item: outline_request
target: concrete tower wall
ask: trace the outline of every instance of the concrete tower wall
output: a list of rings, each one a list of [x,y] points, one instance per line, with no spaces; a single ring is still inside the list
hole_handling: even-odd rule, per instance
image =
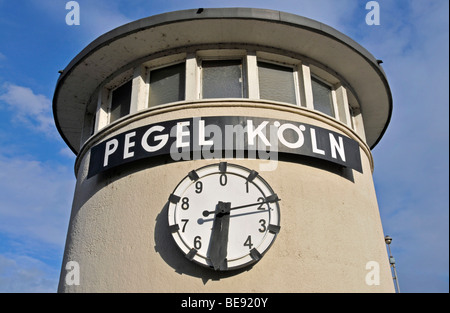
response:
[[[140,291],[149,292],[393,292],[393,287],[372,178],[372,157],[366,145],[353,134],[351,138],[359,142],[362,159],[363,173],[344,169],[319,161],[292,162],[279,160],[275,171],[259,172],[281,197],[281,231],[273,246],[259,263],[252,268],[223,273],[200,267],[186,259],[175,245],[168,228],[167,215],[168,197],[180,180],[192,170],[220,160],[203,160],[166,163],[166,159],[129,165],[114,171],[87,179],[89,151],[80,159],[75,196],[67,242],[64,264],[72,260],[80,264],[81,285],[67,286],[62,275],[60,290],[64,292],[136,292]],[[107,135],[111,138],[118,132],[166,120],[195,116],[221,116],[230,114],[276,118],[315,125],[348,135],[348,131],[334,121],[306,111],[289,109],[282,110],[276,105],[243,102],[239,103],[215,102],[210,105],[206,103],[194,108],[186,106],[171,112],[144,114],[133,122]],[[380,286],[368,286],[365,276],[369,274],[366,264],[372,261],[380,263]],[[256,170],[268,160],[226,160]]]

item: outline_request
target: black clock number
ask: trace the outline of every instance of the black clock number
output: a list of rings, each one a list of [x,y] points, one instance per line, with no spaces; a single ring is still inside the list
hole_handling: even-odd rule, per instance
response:
[[[264,210],[266,209],[262,207],[265,203],[265,198],[261,197],[259,197],[257,201],[259,202],[263,202],[258,206],[257,210]]]
[[[225,174],[221,174],[219,181],[220,181],[220,185],[222,186],[226,186],[227,184],[227,175]]]
[[[194,191],[198,194],[200,194],[203,190],[203,183],[201,181],[197,181],[195,185],[196,190]]]
[[[184,210],[188,210],[189,208],[189,198],[185,197],[182,199],[182,203],[181,208]]]
[[[200,236],[196,236],[194,239],[194,248],[198,250],[201,249],[202,245],[201,241],[201,237]]]
[[[253,246],[251,239],[251,235],[249,235],[244,243],[244,247],[245,246],[249,247],[249,250],[251,250]]]
[[[189,219],[183,219],[181,220],[184,224],[182,228],[182,232],[184,233],[186,228],[187,223],[189,222]]]
[[[264,233],[267,229],[266,224],[266,220],[262,219],[260,220],[259,221],[260,225],[261,223],[261,228],[257,229],[260,231],[258,232]]]

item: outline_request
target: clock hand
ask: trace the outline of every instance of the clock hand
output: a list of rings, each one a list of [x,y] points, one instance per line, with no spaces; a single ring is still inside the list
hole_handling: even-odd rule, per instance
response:
[[[213,266],[215,270],[227,270],[227,264],[226,259],[227,255],[228,237],[229,225],[230,211],[231,203],[219,202],[216,207],[215,213],[215,217],[212,229],[208,252],[209,257]]]
[[[262,202],[258,202],[250,204],[240,206],[231,208],[229,209],[230,211],[240,209],[254,206],[268,203],[272,203],[276,202],[281,201],[276,194],[274,194],[266,198],[266,200]],[[202,213],[204,217],[208,217],[211,214],[217,214],[217,210],[215,211],[206,211],[206,210]]]

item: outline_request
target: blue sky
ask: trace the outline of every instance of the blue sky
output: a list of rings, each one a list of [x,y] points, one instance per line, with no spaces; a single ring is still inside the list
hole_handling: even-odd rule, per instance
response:
[[[393,237],[391,248],[396,259],[401,292],[449,292],[449,41],[449,2],[445,0],[380,0],[380,26],[368,26],[365,22],[367,1],[359,0],[257,0],[222,1],[162,0],[80,0],[81,25],[69,27],[65,22],[67,0],[0,0],[0,292],[56,292],[75,183],[73,168],[75,158],[59,136],[53,122],[51,103],[58,74],[83,48],[100,35],[125,23],[141,18],[170,11],[203,7],[250,7],[280,10],[308,17],[332,26],[355,40],[384,62],[383,67],[390,83],[394,99],[394,110],[390,126],[384,137],[373,151],[375,166],[374,178],[384,231]]]

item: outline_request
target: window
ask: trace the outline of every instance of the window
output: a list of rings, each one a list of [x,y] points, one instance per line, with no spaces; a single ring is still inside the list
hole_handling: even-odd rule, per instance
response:
[[[261,99],[271,100],[296,104],[296,99],[295,84],[293,72],[293,68],[262,62],[258,62],[259,90]]]
[[[217,60],[215,61],[202,61],[202,96],[204,99],[213,98],[244,98],[242,60]]]
[[[313,101],[314,109],[333,117],[335,116],[332,97],[332,91],[331,87],[314,77],[311,77],[312,90],[313,94]]]
[[[110,114],[110,123],[111,123],[126,115],[128,115],[130,111],[131,96],[132,84],[131,80],[119,87],[113,91],[111,97],[112,97],[111,101]]]
[[[351,87],[340,77],[318,64],[301,60],[294,57],[265,51],[238,49],[222,49],[218,48],[183,52],[150,59],[123,72],[104,84],[98,98],[95,123],[96,132],[109,124],[127,115],[164,104],[188,100],[228,98],[240,99],[245,98],[269,100],[303,107],[309,110],[319,111],[356,130],[359,124],[359,111],[352,112],[352,108],[359,110],[358,100],[351,91]]]
[[[186,70],[185,63],[180,63],[178,64],[154,70],[150,72],[150,80],[149,103],[150,107],[172,102],[181,101],[185,99],[185,74]]]

